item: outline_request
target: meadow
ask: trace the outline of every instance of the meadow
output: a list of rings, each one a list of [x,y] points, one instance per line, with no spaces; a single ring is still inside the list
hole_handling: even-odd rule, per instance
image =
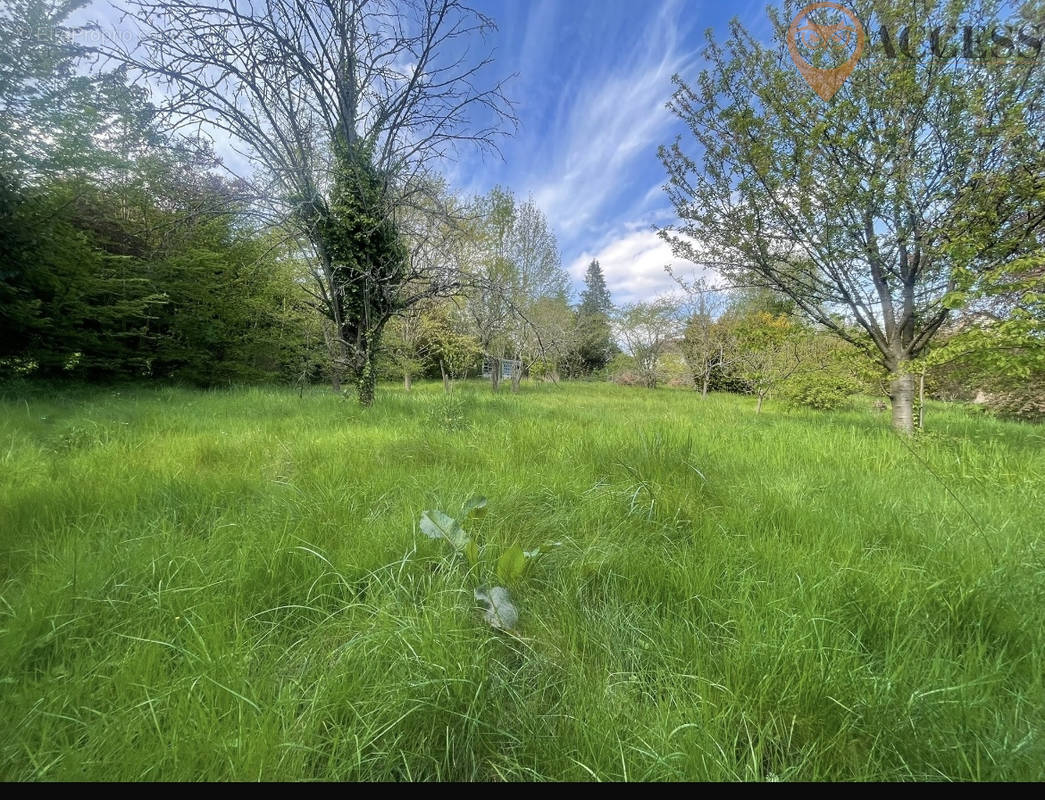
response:
[[[790,410],[772,402],[757,416],[751,398],[583,383],[524,387],[518,396],[464,383],[448,401],[437,384],[382,388],[372,409],[317,389],[48,388],[13,384],[0,389],[0,773],[4,780],[390,779],[1008,780],[1045,778],[1045,428],[994,420],[971,408],[932,403],[925,433],[904,442],[866,399],[834,414]],[[462,523],[492,553],[514,544],[543,551],[512,591],[521,614],[515,635],[487,627],[472,595],[483,576],[418,529],[421,512],[435,508],[455,516],[475,494],[488,498],[486,515]]]

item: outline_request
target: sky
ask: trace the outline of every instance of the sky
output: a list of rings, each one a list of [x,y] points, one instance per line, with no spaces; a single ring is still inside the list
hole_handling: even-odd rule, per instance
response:
[[[725,2],[718,0],[476,0],[474,7],[496,20],[498,31],[491,36],[497,67],[514,76],[507,93],[516,103],[520,126],[516,135],[503,143],[503,158],[465,159],[457,164],[450,179],[466,192],[482,192],[497,184],[508,186],[523,198],[531,194],[551,222],[561,247],[563,262],[579,294],[588,262],[597,257],[616,303],[638,302],[672,290],[676,285],[664,269],[669,263],[681,274],[695,269],[677,261],[652,229],[671,222],[674,216],[664,191],[665,175],[656,150],[682,132],[681,124],[667,109],[674,73],[693,80],[699,72],[706,28],[724,38],[730,18],[738,17],[750,31],[767,25],[765,2]]]
[[[669,263],[678,274],[696,276],[695,267],[678,261],[653,228],[673,222],[673,213],[663,188],[665,172],[657,157],[657,146],[671,143],[684,129],[667,108],[674,73],[692,81],[700,71],[704,32],[709,28],[724,39],[730,19],[737,16],[752,33],[767,29],[766,0],[472,0],[471,5],[498,25],[485,44],[495,52],[488,78],[512,76],[505,91],[514,103],[520,126],[514,136],[501,141],[501,155],[465,153],[447,168],[449,183],[466,196],[482,193],[497,185],[510,188],[522,199],[531,196],[546,215],[559,241],[563,263],[579,296],[586,267],[594,257],[599,260],[616,304],[645,300],[671,291],[677,286],[664,269]],[[108,2],[96,0],[78,14],[111,25],[118,19]],[[243,160],[219,141],[215,147],[231,167]]]

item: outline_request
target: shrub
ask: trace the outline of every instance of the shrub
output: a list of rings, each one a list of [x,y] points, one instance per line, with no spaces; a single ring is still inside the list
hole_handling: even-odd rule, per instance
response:
[[[680,353],[670,352],[662,355],[657,364],[657,376],[658,382],[669,386],[691,388],[693,387],[693,377],[686,362]]]
[[[606,372],[608,379],[615,383],[628,386],[641,385],[643,382],[636,369],[634,359],[630,356],[624,353],[618,353],[610,362],[606,368]]]
[[[794,407],[805,407],[823,411],[834,410],[844,406],[849,397],[859,391],[860,387],[857,381],[850,377],[826,371],[818,371],[799,374],[788,380],[782,391],[783,397],[788,404]]]

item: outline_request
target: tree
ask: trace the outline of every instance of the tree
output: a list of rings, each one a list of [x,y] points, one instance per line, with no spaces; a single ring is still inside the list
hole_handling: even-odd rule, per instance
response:
[[[757,398],[756,413],[760,413],[768,395],[801,370],[805,365],[806,356],[804,331],[789,317],[762,312],[756,312],[730,321],[731,332],[736,341],[735,358],[735,368],[737,375],[745,381]]]
[[[531,198],[520,205],[508,188],[496,187],[476,202],[476,228],[474,232],[473,264],[467,279],[468,287],[466,308],[473,330],[485,356],[492,362],[491,387],[496,392],[501,379],[501,361],[510,355],[521,361],[528,356],[531,362],[543,354],[544,342],[541,330],[534,320],[536,305],[549,298],[565,299],[568,280],[562,268],[557,243],[544,215]],[[517,392],[522,372],[515,370],[512,376],[512,390]]]
[[[77,373],[89,378],[143,374],[150,356],[148,322],[164,298],[145,277],[136,254],[102,241],[85,218],[93,212],[93,188],[77,180],[43,189],[20,190],[9,185],[0,189],[0,305],[0,357],[11,367],[50,376]]]
[[[526,319],[519,327],[517,348],[520,359],[527,369],[530,375],[557,381],[560,365],[564,364],[575,347],[574,334],[576,329],[575,315],[562,294],[537,297],[528,307]]]
[[[493,28],[492,21],[457,0],[272,0],[247,6],[210,0],[192,3],[173,0],[129,0],[130,17],[136,22],[138,45],[133,51],[114,43],[105,51],[169,93],[168,109],[174,125],[225,134],[251,159],[255,172],[239,176],[251,181],[261,212],[291,227],[314,259],[315,302],[332,321],[342,360],[356,382],[361,404],[372,403],[375,379],[374,360],[385,324],[395,315],[420,300],[458,291],[459,275],[418,259],[402,239],[423,239],[433,216],[449,216],[439,198],[437,169],[463,147],[493,148],[505,125],[514,121],[501,84],[482,85],[490,56],[473,57],[470,45]]]
[[[164,150],[146,155],[109,186],[78,177],[0,193],[0,356],[24,371],[98,379],[112,376],[171,377],[206,385],[287,377],[303,355],[305,319],[299,275],[276,234],[243,227],[234,188]]]
[[[512,349],[521,367],[512,372],[512,391],[517,393],[523,369],[528,369],[536,360],[551,356],[554,360],[564,337],[564,318],[555,312],[568,308],[566,301],[568,278],[562,267],[557,241],[543,213],[531,198],[516,209],[510,236],[509,258],[511,269],[511,280],[509,288],[509,303],[511,325],[510,338]],[[550,341],[553,336],[557,337],[557,342]]]
[[[868,388],[880,375],[870,376],[872,380],[865,380],[872,364],[851,345],[837,337],[813,328],[805,328],[799,335],[798,344],[802,367],[781,383],[780,394],[789,405],[810,408],[822,411],[834,410],[843,406],[850,396]]]
[[[482,353],[478,340],[467,332],[465,324],[456,306],[449,302],[443,302],[433,307],[422,319],[422,335],[426,342],[426,349],[439,364],[445,392],[451,393],[453,380],[464,376],[469,368]]]
[[[699,387],[703,398],[707,396],[712,376],[718,370],[725,370],[732,364],[734,356],[734,344],[729,327],[717,319],[726,306],[726,299],[703,279],[699,279],[687,288],[691,297],[691,313],[687,322],[681,348],[692,375],[695,387]]]
[[[613,310],[612,298],[606,284],[600,264],[597,259],[593,259],[586,269],[585,278],[585,288],[582,294],[579,310],[583,313],[589,315],[599,315],[608,316]]]
[[[515,224],[516,208],[514,196],[510,191],[501,187],[494,187],[486,196],[477,199],[475,206],[476,225],[471,231],[471,260],[467,282],[469,287],[465,309],[473,333],[485,358],[491,361],[491,390],[497,391],[501,377],[501,359],[506,357],[509,344],[508,338],[512,323],[512,289],[515,271],[510,254],[512,231]]]
[[[615,328],[630,355],[645,386],[652,389],[657,386],[658,362],[670,345],[676,342],[682,333],[679,302],[673,298],[661,298],[652,301],[630,304],[621,308],[615,316]]]
[[[151,112],[139,93],[129,89],[121,72],[89,74],[83,67],[91,51],[75,41],[91,27],[70,25],[69,17],[89,0],[9,0],[0,7],[0,172],[23,186],[74,175],[81,176],[118,162],[119,153],[141,138]]]
[[[964,291],[955,299],[964,305],[951,327],[924,359],[925,365],[935,375],[960,372],[960,381],[969,391],[969,395],[982,392],[989,406],[1012,416],[1036,419],[1045,418],[1045,255],[1040,251],[998,269]]]
[[[578,310],[577,324],[579,341],[578,348],[578,356],[586,372],[594,372],[606,366],[616,351],[616,347],[613,341],[610,320],[613,313],[613,303],[600,264],[594,259],[588,266],[585,276],[585,287]]]
[[[389,330],[385,340],[388,355],[395,368],[403,375],[404,389],[411,391],[413,378],[421,372],[424,367],[427,355],[427,343],[425,339],[425,307],[420,304],[416,304],[389,322]]]
[[[770,10],[776,45],[763,47],[736,22],[725,45],[708,38],[708,67],[692,85],[676,75],[671,107],[701,147],[699,157],[688,156],[680,140],[659,150],[669,178],[668,193],[681,223],[661,232],[679,257],[710,265],[736,283],[762,285],[791,297],[804,314],[873,357],[889,375],[895,428],[912,431],[913,381],[911,362],[923,353],[952,313],[950,296],[967,278],[986,275],[1036,247],[1035,233],[1045,221],[1045,110],[1041,64],[1036,59],[939,57],[929,52],[931,42],[912,58],[889,50],[880,31],[896,33],[916,18],[919,31],[991,28],[992,4],[973,1],[941,3],[848,4],[883,43],[881,48],[865,54],[838,94],[825,104],[793,68],[786,50],[792,3],[784,15]],[[834,11],[822,8],[818,23],[845,23]]]

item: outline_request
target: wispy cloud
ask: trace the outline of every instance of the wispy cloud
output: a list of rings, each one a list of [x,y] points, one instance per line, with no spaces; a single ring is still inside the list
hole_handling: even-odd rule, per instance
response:
[[[546,145],[539,182],[529,187],[541,208],[547,213],[567,246],[604,234],[613,217],[625,211],[633,216],[661,198],[659,194],[647,190],[648,178],[635,174],[655,160],[655,147],[668,139],[675,120],[664,106],[671,93],[670,76],[687,68],[697,56],[686,43],[684,16],[679,2],[666,2],[641,30],[632,32],[627,50],[616,54],[609,65],[582,73],[582,78],[565,87],[555,114],[546,127]]]

